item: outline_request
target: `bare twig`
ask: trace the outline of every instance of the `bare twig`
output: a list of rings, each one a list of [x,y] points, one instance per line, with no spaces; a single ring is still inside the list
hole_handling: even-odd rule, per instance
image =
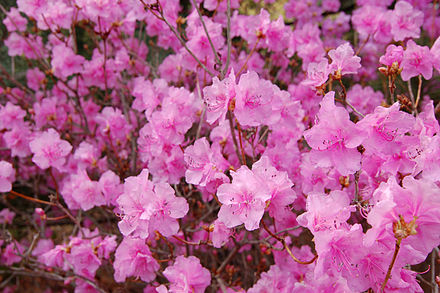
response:
[[[225,66],[221,74],[221,78],[223,79],[226,75],[229,68],[229,67],[231,56],[232,39],[231,34],[231,0],[227,0],[227,57]]]

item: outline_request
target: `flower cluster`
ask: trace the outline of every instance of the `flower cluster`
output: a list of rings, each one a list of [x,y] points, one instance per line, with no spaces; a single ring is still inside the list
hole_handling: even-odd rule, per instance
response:
[[[29,290],[30,283],[49,278],[39,286],[46,292],[182,292],[409,292],[438,291],[440,276],[436,276],[440,259],[440,137],[438,87],[440,64],[440,11],[438,1],[383,0],[227,1],[128,0],[124,1],[86,0],[18,0],[15,7],[1,6],[5,57],[0,63],[0,276],[5,292]],[[429,276],[417,272],[429,266]]]

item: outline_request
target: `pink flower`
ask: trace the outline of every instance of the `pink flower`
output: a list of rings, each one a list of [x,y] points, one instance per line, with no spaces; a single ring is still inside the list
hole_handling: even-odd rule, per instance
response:
[[[206,119],[208,123],[212,124],[217,121],[221,122],[225,120],[226,113],[227,113],[230,102],[235,97],[236,93],[236,87],[235,74],[233,70],[232,70],[228,77],[227,77],[221,81],[216,77],[213,78],[213,84],[204,88],[203,91],[203,99],[205,103],[207,111],[207,117]]]
[[[361,155],[356,148],[365,139],[365,135],[362,130],[350,121],[348,112],[344,108],[335,106],[334,101],[334,92],[330,92],[324,96],[321,104],[321,108],[318,114],[318,123],[314,125],[311,129],[305,131],[304,134],[305,139],[312,149],[312,159],[321,167],[327,167],[334,166],[339,173],[344,176],[351,174],[360,169],[360,163]]]
[[[420,27],[422,26],[424,18],[423,12],[418,10],[414,9],[412,5],[405,1],[398,1],[395,6],[394,10],[391,17],[391,31],[394,37],[394,41],[402,41],[406,38],[419,38],[420,34]]]
[[[347,93],[347,101],[359,111],[362,113],[367,114],[373,112],[376,107],[380,105],[384,98],[382,92],[378,91],[374,91],[372,87],[368,86],[364,87],[356,83]]]
[[[11,129],[15,127],[21,127],[23,124],[23,120],[26,114],[26,111],[25,111],[18,106],[8,101],[5,106],[1,107],[0,112],[0,127],[2,128]]]
[[[87,174],[86,170],[79,170],[77,174],[71,176],[72,183],[75,187],[72,191],[71,195],[74,201],[78,203],[81,209],[85,211],[89,210],[94,207],[106,204],[104,197],[100,191],[97,181],[92,181]]]
[[[350,206],[350,200],[347,194],[342,191],[334,190],[327,195],[320,193],[312,193],[307,196],[306,212],[297,217],[297,220],[300,225],[308,228],[313,233],[320,231],[327,231],[337,229],[344,223],[347,221],[350,216],[351,212],[355,211],[354,207]],[[331,209],[327,208],[330,206],[332,207]]]
[[[368,132],[368,138],[362,143],[368,153],[375,154],[383,154],[390,156],[398,150],[401,149],[403,143],[402,139],[408,131],[412,130],[415,121],[413,116],[409,114],[399,110],[400,104],[396,103],[387,109],[381,106],[376,107],[373,113],[366,115],[358,124],[359,127]]]
[[[32,135],[28,125],[24,124],[23,125],[14,127],[9,131],[6,132],[3,137],[6,145],[11,151],[11,156],[26,157],[31,154],[30,148],[29,147],[29,143]]]
[[[126,278],[132,276],[137,277],[146,282],[150,282],[155,279],[155,272],[161,267],[152,256],[150,251],[144,240],[130,237],[125,237],[115,252],[115,260],[113,266],[115,270],[114,279],[115,277],[116,282],[124,282]]]
[[[19,254],[23,255],[24,251],[24,247],[19,243],[14,241],[7,245],[0,255],[0,263],[6,265],[6,266],[10,266],[15,263],[19,262],[22,258]]]
[[[200,264],[200,260],[194,256],[185,257],[183,256],[178,256],[175,261],[173,265],[166,268],[163,273],[167,278],[170,282],[170,291],[178,293],[200,293],[204,292],[211,282],[211,275],[209,271]]]
[[[42,169],[46,169],[50,167],[54,167],[58,169],[61,169],[65,162],[66,158],[72,149],[72,147],[69,142],[61,139],[57,131],[51,128],[46,131],[38,134],[36,136],[30,143],[30,149],[34,155],[32,160],[36,165]]]
[[[339,76],[349,74],[356,74],[361,65],[360,63],[361,59],[360,57],[354,55],[354,52],[352,48],[349,43],[344,43],[346,44],[341,45],[337,48],[330,51],[328,54],[332,60],[332,62],[330,65],[331,70],[335,72],[334,75]]]
[[[277,213],[288,205],[294,202],[296,198],[296,193],[292,190],[293,184],[289,178],[287,172],[283,172],[279,171],[274,167],[270,161],[269,157],[263,155],[260,160],[254,163],[252,167],[253,173],[260,177],[262,182],[265,182],[271,196],[270,201],[269,210],[269,214],[273,217],[277,217]]]
[[[403,69],[401,73],[401,76],[404,81],[408,81],[409,79],[413,77],[421,74],[427,80],[431,79],[432,75],[433,67],[433,57],[430,50],[427,46],[420,46],[416,44],[412,39],[407,42],[407,47],[404,54],[401,66]]]
[[[68,47],[63,44],[59,44],[52,49],[52,58],[51,65],[54,70],[54,74],[62,79],[66,79],[68,77],[73,74],[82,72],[85,59],[84,57],[75,54],[72,49]]]
[[[430,50],[433,58],[433,65],[436,70],[437,68],[437,71],[440,71],[440,37],[438,37],[432,46]]]
[[[95,255],[93,247],[90,242],[86,241],[82,241],[71,245],[70,253],[65,255],[65,261],[69,263],[73,267],[73,271],[77,274],[84,277],[88,278],[93,279],[97,270],[101,264],[101,260]]]
[[[378,27],[379,22],[385,10],[381,7],[370,5],[365,5],[354,11],[351,19],[354,27],[361,37],[364,39],[368,37],[368,35],[373,35],[376,31]]]
[[[318,63],[309,63],[307,70],[307,79],[302,82],[305,85],[310,86],[314,88],[322,86],[328,79],[329,74],[332,73],[332,69],[329,65],[327,59],[324,59]]]
[[[7,208],[5,208],[0,211],[0,224],[7,224],[7,223],[11,224],[15,216],[15,213],[11,211]]]
[[[184,198],[175,196],[174,191],[167,183],[157,183],[155,186],[148,178],[149,173],[146,168],[137,177],[128,177],[125,181],[123,194],[118,197],[117,202],[123,214],[122,221],[118,224],[122,234],[126,236],[131,235],[143,238],[147,237],[156,230],[163,234],[166,237],[174,235],[178,232],[179,226],[177,219],[185,216],[189,208],[188,204]]]
[[[381,56],[379,60],[381,63],[385,65],[390,67],[395,63],[400,66],[401,63],[403,58],[404,52],[403,48],[401,46],[389,45],[386,50],[386,51],[385,55]]]
[[[202,186],[206,186],[211,181],[216,179],[217,172],[224,175],[223,172],[228,168],[228,162],[223,158],[218,144],[213,144],[212,149],[205,137],[197,140],[194,144],[185,149],[184,158],[188,166],[185,175],[188,183]]]
[[[402,242],[402,250],[409,249],[414,252],[407,255],[406,263],[415,264],[424,260],[426,255],[440,242],[439,234],[440,228],[440,218],[437,211],[440,207],[440,200],[436,195],[440,191],[439,187],[430,181],[426,180],[417,180],[410,176],[403,178],[402,187],[397,183],[394,178],[390,178],[386,183],[382,183],[373,196],[376,204],[368,215],[368,221],[372,228],[368,231],[366,241],[370,245],[378,239],[382,239],[393,243],[395,240],[395,230],[393,230],[393,224],[398,222],[402,223],[402,218],[407,225],[415,220],[414,230],[411,234],[404,238]]]
[[[220,209],[218,216],[219,220],[223,222],[228,228],[232,228],[241,224],[244,224],[246,229],[250,231],[258,228],[261,219],[263,215],[267,200],[271,199],[271,194],[266,185],[262,182],[261,178],[256,175],[245,166],[241,166],[236,172],[232,172],[233,179],[231,183],[222,184],[218,189],[217,194],[219,201],[223,204]]]
[[[107,205],[112,205],[116,206],[117,205],[116,201],[119,196],[123,193],[123,186],[120,182],[120,178],[113,171],[109,170],[108,170],[102,174],[98,182],[98,186],[104,197],[105,201]]]
[[[9,32],[12,32],[17,30],[20,31],[26,31],[27,21],[27,19],[20,15],[20,13],[18,9],[14,7],[12,7],[10,11],[7,13],[7,17],[3,20],[3,22]]]
[[[280,118],[280,108],[275,97],[273,88],[277,87],[267,80],[260,79],[257,73],[253,71],[251,71],[241,75],[236,91],[237,93],[234,113],[236,116],[239,123],[246,126],[270,125],[276,123]]]
[[[283,270],[277,265],[272,265],[268,271],[262,273],[260,278],[257,283],[253,284],[255,285],[246,292],[251,293],[274,292],[292,292],[293,288],[295,285],[296,281],[293,276],[289,271]]]
[[[15,180],[15,170],[12,165],[12,164],[4,160],[0,161],[0,192],[8,192],[12,190],[12,184]]]
[[[227,228],[224,223],[220,221],[217,218],[211,226],[212,227],[213,225],[213,230],[211,233],[211,238],[213,246],[217,248],[221,248],[227,241],[231,235],[232,233],[231,229]]]

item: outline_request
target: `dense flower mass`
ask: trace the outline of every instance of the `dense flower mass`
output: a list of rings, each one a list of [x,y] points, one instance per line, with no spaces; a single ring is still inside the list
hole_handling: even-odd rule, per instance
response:
[[[37,287],[43,292],[166,292],[181,293],[216,292],[409,292],[438,292],[440,255],[440,104],[439,100],[440,44],[440,5],[438,1],[390,0],[262,0],[184,0],[19,0],[5,7],[0,3],[2,40],[0,71],[0,286],[4,292],[28,292]]]

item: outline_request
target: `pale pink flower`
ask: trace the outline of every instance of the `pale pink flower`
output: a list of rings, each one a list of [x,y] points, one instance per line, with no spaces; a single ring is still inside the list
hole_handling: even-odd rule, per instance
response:
[[[359,68],[361,68],[361,63],[360,65],[361,58],[355,55],[353,50],[349,43],[345,43],[335,49],[331,50],[328,54],[332,61],[330,65],[331,70],[337,73],[334,75],[339,76],[349,74],[356,74]]]
[[[208,286],[211,282],[211,275],[209,271],[200,264],[200,261],[197,257],[193,256],[186,257],[182,256],[178,256],[175,261],[173,265],[166,268],[163,273],[167,278],[170,282],[170,291],[178,293],[203,293]]]
[[[261,219],[263,215],[267,200],[271,199],[271,194],[267,186],[262,182],[261,178],[256,175],[245,166],[241,166],[236,172],[232,172],[232,183],[228,183],[221,185],[218,189],[217,194],[219,201],[224,205],[222,205],[218,214],[219,220],[223,222],[228,228],[232,228],[241,224],[244,224],[246,229],[250,231],[258,228]]]
[[[66,158],[72,150],[72,147],[69,142],[61,139],[57,131],[51,128],[46,131],[38,134],[36,136],[30,143],[30,149],[34,155],[32,160],[36,165],[42,169],[46,169],[50,167],[54,167],[58,169],[62,168],[65,162]]]
[[[6,192],[11,191],[12,187],[12,184],[15,180],[15,170],[12,165],[12,164],[4,160],[0,161],[0,192]]]
[[[144,240],[130,237],[125,237],[115,252],[115,260],[113,266],[115,270],[114,279],[115,277],[116,282],[124,282],[126,278],[131,276],[138,277],[145,282],[149,282],[155,279],[155,271],[159,269],[159,265],[153,257],[149,249]]]

